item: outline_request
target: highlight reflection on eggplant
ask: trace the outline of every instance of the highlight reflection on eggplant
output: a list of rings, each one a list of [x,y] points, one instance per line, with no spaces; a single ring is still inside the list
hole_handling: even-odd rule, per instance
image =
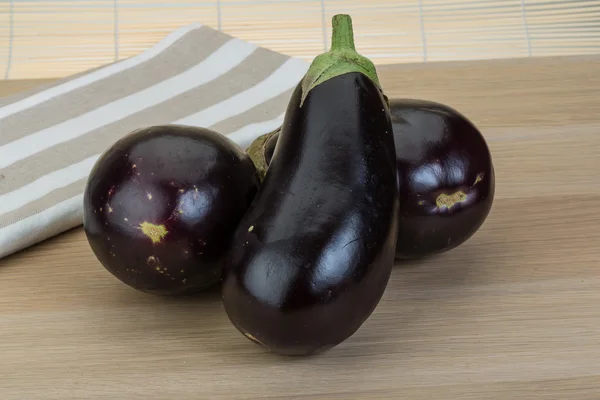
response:
[[[389,103],[394,136],[399,187],[400,206],[396,252],[396,259],[407,259],[424,257],[448,251],[467,241],[484,223],[492,207],[495,191],[495,177],[491,154],[483,136],[476,126],[457,110],[437,102],[413,99],[391,99]],[[257,139],[251,147],[264,158],[261,163],[268,166],[277,146],[279,129]]]

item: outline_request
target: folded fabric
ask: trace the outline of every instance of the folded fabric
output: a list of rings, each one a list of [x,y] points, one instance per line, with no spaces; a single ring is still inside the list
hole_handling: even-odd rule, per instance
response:
[[[170,123],[207,127],[226,135],[245,148],[258,136],[274,129],[281,124],[291,93],[309,67],[307,62],[262,48],[202,25],[191,25],[179,29],[148,50],[134,57],[55,82],[42,88],[0,99],[0,258],[55,235],[82,223],[82,193],[88,175],[93,165],[102,152],[119,138],[140,127]]]

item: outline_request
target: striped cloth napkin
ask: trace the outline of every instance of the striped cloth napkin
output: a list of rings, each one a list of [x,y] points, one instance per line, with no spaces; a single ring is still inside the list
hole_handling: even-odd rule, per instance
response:
[[[207,127],[226,135],[245,148],[258,136],[276,128],[281,124],[286,106],[293,90],[308,68],[307,62],[280,54],[235,38],[208,27],[194,24],[177,30],[146,51],[134,57],[68,78],[36,90],[0,99],[0,258],[76,226],[82,224],[82,193],[88,175],[93,165],[102,152],[119,138],[140,127],[170,123]]]

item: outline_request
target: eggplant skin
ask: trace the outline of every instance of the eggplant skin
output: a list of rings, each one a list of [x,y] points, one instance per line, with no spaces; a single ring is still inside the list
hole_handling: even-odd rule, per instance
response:
[[[236,231],[223,273],[222,292],[225,310],[232,324],[250,339],[275,353],[283,355],[311,355],[334,347],[354,334],[373,312],[385,291],[393,265],[396,238],[398,205],[395,153],[389,111],[380,89],[362,74],[352,72],[335,77],[322,83],[311,90],[300,108],[301,86],[297,86],[289,103],[276,151],[258,194]]]
[[[467,241],[483,224],[491,210],[495,191],[495,174],[491,154],[483,135],[472,122],[456,110],[446,105],[430,101],[410,99],[392,99],[389,104],[394,133],[399,183],[399,197],[401,205],[396,254],[396,259],[417,259],[449,251]]]
[[[455,109],[434,101],[394,98],[389,101],[397,162],[400,206],[396,255],[396,260],[424,258],[452,250],[465,242],[475,234],[486,220],[492,208],[495,191],[495,174],[491,154],[483,135],[471,121]],[[276,131],[264,144],[264,159],[268,166],[275,150],[279,135]]]
[[[163,125],[139,129],[119,140],[104,152],[93,167],[84,190],[84,230],[94,255],[111,274],[127,285],[142,292],[160,295],[179,295],[199,292],[219,282],[223,263],[231,239],[238,224],[258,190],[259,180],[252,162],[239,146],[219,133],[203,128],[174,125]]]

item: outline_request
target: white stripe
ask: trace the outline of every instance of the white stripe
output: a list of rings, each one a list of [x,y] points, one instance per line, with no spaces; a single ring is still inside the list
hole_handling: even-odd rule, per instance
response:
[[[244,112],[273,98],[296,86],[306,72],[309,66],[305,61],[294,58],[290,58],[279,68],[263,81],[248,89],[206,109],[179,120],[175,123],[188,125],[209,127],[228,118]]]
[[[32,202],[45,196],[53,191],[67,186],[87,176],[98,158],[98,154],[62,169],[57,170],[43,176],[36,180],[9,193],[0,195],[0,216],[20,208]]]
[[[81,224],[82,223],[83,201],[83,193],[33,215],[25,218],[16,223],[0,229],[0,258],[56,235]]]
[[[238,65],[257,49],[257,46],[238,39],[231,39],[199,64],[179,74],[143,90],[97,108],[87,113],[19,139],[0,147],[0,168],[4,168],[16,162],[56,145],[76,138],[108,124],[117,121],[209,82],[223,75]]]
[[[247,125],[228,135],[227,137],[237,143],[241,147],[245,149],[258,137],[269,132],[273,131],[282,124],[285,116],[285,112],[274,119],[253,124]],[[285,108],[288,104],[283,104],[281,108]]]
[[[119,72],[127,70],[155,57],[188,33],[201,27],[201,24],[191,24],[175,31],[152,47],[136,56],[105,67],[89,73],[38,93],[0,108],[0,120],[18,112],[25,110],[55,97],[69,92],[110,76]]]

